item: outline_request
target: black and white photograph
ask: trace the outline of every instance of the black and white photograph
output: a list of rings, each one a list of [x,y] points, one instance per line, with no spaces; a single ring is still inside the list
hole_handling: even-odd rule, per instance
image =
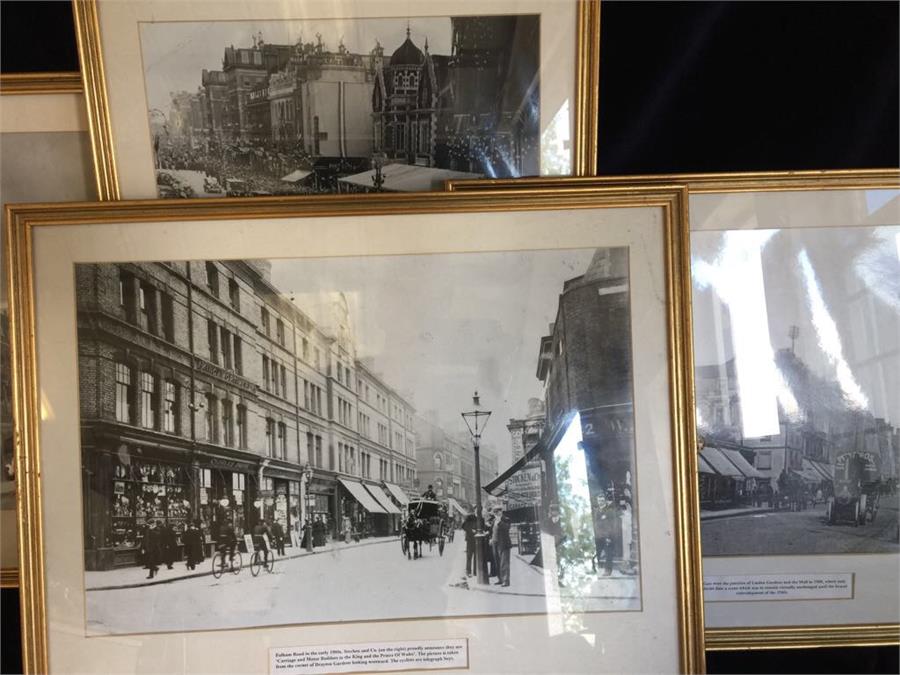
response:
[[[540,64],[540,17],[536,15],[473,16],[261,21],[141,22],[140,42],[158,195],[162,197],[238,196],[440,190],[447,179],[541,175]]]
[[[897,487],[900,468],[900,263],[900,227],[888,226],[708,231],[692,232],[696,413],[702,447],[699,459],[703,556],[879,554],[900,552]],[[869,204],[871,212],[882,204]]]
[[[252,260],[209,260],[77,264],[75,268],[81,429],[83,520],[87,635],[102,635],[433,617],[633,611],[642,609],[634,414],[629,248],[592,248]]]

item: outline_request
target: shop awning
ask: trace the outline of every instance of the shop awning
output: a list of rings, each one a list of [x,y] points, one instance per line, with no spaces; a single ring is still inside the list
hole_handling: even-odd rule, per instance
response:
[[[451,508],[456,510],[458,513],[464,517],[468,515],[468,512],[464,509],[462,507],[453,497],[449,497],[448,500]]]
[[[281,182],[294,183],[299,182],[303,180],[313,173],[311,172],[313,171],[298,169],[280,178]]]
[[[378,503],[387,513],[394,514],[398,514],[402,512],[391,500],[380,487],[369,484],[363,484],[365,488]]]
[[[814,485],[819,483],[823,480],[821,473],[817,471],[809,460],[804,458],[802,461],[802,468],[798,473],[803,480]]]
[[[479,174],[422,166],[393,163],[382,166],[382,190],[394,192],[427,191],[441,191],[446,180],[473,179],[483,177]],[[360,173],[339,178],[340,182],[364,187],[370,189],[374,187],[375,168]]]
[[[742,479],[743,475],[731,461],[716,448],[708,446],[701,451],[701,457],[707,461],[718,473],[724,476]]]
[[[346,488],[357,501],[365,510],[371,513],[387,513],[385,509],[377,503],[361,483],[341,478],[337,478],[341,485]]]
[[[399,486],[385,481],[384,484],[388,491],[402,506],[406,506],[409,502],[409,498]]]
[[[833,480],[833,475],[831,465],[813,460],[804,460],[804,463],[808,461],[813,468],[822,476],[822,480],[831,481]]]
[[[723,448],[716,448],[722,453],[748,478],[763,478],[762,474],[745,459],[738,450]]]
[[[702,455],[698,455],[698,469],[699,473],[703,473],[707,474],[716,475],[716,472],[703,457]]]

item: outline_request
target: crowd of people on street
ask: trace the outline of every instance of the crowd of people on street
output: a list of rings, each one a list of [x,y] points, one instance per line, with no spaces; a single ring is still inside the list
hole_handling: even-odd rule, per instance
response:
[[[283,153],[274,149],[255,146],[242,146],[235,144],[211,144],[208,149],[202,146],[192,147],[185,143],[168,142],[157,147],[157,170],[183,170],[199,172],[214,178],[224,187],[228,179],[237,179],[247,183],[251,192],[278,194],[305,194],[313,191],[305,184],[284,182],[282,178],[297,169],[311,169],[313,162],[309,155],[296,148]]]

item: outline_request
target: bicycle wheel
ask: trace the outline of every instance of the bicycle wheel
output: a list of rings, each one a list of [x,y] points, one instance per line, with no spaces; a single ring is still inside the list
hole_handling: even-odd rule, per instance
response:
[[[250,569],[252,576],[256,577],[259,573],[261,569],[262,565],[260,557],[259,552],[255,552],[251,555],[250,562]]]
[[[215,579],[219,579],[222,575],[224,571],[224,561],[221,552],[217,552],[213,555],[212,562],[212,572]]]
[[[268,573],[273,573],[274,569],[275,560],[275,556],[273,552],[269,552],[268,561],[265,566]]]
[[[242,557],[240,551],[235,550],[234,557],[232,560],[231,570],[234,575],[239,574],[242,568]]]

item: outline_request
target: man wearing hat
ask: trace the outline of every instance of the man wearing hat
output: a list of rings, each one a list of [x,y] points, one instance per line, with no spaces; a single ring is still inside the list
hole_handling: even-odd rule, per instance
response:
[[[510,528],[510,522],[504,513],[502,507],[498,506],[494,508],[495,516],[492,531],[491,541],[499,580],[495,583],[504,587],[510,586],[510,551],[511,547]]]

